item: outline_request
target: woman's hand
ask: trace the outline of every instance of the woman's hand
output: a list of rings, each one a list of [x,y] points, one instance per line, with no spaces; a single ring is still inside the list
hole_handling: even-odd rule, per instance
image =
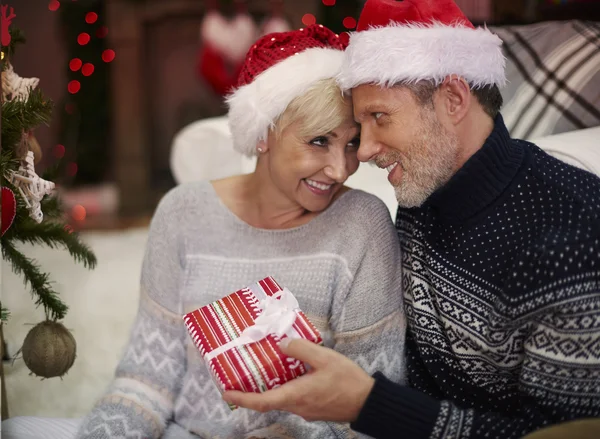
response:
[[[353,422],[357,418],[374,384],[374,379],[353,362],[337,352],[305,340],[292,340],[287,346],[282,341],[280,348],[284,354],[309,364],[311,368],[307,374],[289,382],[278,388],[262,393],[247,393],[236,391],[225,392],[223,397],[226,402],[260,412],[280,410],[296,414],[309,421]]]

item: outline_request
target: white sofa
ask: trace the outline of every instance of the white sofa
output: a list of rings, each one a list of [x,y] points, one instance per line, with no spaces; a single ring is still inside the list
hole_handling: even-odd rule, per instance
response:
[[[18,359],[13,366],[5,364],[5,369],[10,415],[15,416],[2,424],[2,437],[8,439],[50,439],[47,435],[36,432],[49,430],[52,421],[45,419],[33,419],[28,416],[75,418],[83,416],[103,392],[111,379],[118,360],[126,343],[137,306],[139,273],[146,239],[146,228],[121,231],[101,232],[86,232],[82,236],[96,252],[99,263],[97,269],[91,272],[73,264],[67,254],[42,247],[28,248],[27,254],[37,259],[44,268],[50,270],[60,293],[71,308],[65,323],[73,332],[78,344],[78,355],[74,366],[65,378],[41,381],[29,375],[22,361]],[[225,117],[196,121],[177,134],[172,144],[171,167],[177,182],[220,178],[238,173],[252,172],[255,162],[233,151]],[[538,145],[560,159],[600,175],[600,127],[546,137],[535,141]],[[2,269],[3,285],[3,304],[12,310],[12,319],[4,329],[9,349],[20,346],[31,324],[42,320],[42,312],[34,309],[32,302],[20,279],[4,264]],[[390,210],[390,215],[395,216],[396,205],[393,191],[386,178],[385,171],[363,163],[357,173],[349,179],[348,184],[381,197]],[[61,422],[59,437],[67,439],[77,427],[78,419]]]

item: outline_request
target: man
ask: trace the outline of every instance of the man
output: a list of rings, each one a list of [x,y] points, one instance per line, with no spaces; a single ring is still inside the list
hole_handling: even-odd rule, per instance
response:
[[[327,349],[298,340],[283,347],[284,352],[313,366],[310,374],[265,394],[226,393],[225,400],[256,410],[287,410],[311,420],[350,422],[353,429],[378,438],[517,438],[548,425],[578,418],[600,416],[600,178],[557,161],[532,144],[510,138],[499,112],[502,101],[499,89],[505,82],[501,41],[486,29],[475,29],[451,0],[367,0],[346,55],[346,67],[338,80],[344,89],[351,89],[356,120],[362,125],[359,159],[387,168],[399,202],[397,222],[403,253],[403,273],[408,323],[407,345],[408,387],[393,383],[377,372],[372,378],[348,360]]]

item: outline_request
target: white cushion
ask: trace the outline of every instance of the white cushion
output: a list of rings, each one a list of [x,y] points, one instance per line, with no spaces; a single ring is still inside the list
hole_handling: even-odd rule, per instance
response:
[[[212,180],[242,173],[248,173],[254,170],[255,158],[247,158],[234,150],[227,123],[227,116],[206,119],[190,124],[178,133],[173,140],[171,155],[171,167],[175,180],[179,183],[202,180]],[[552,155],[570,164],[600,175],[600,127],[553,135],[532,141]],[[348,179],[347,185],[374,194],[384,201],[391,215],[395,219],[397,204],[393,189],[387,180],[387,172],[369,164],[361,164],[357,172]]]

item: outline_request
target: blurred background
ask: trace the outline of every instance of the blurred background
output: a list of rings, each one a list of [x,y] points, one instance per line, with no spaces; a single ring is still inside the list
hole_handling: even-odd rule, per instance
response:
[[[19,76],[40,78],[39,89],[56,104],[51,124],[34,131],[42,151],[37,174],[55,168],[55,180],[71,225],[96,252],[99,267],[90,272],[76,265],[58,250],[24,246],[26,252],[37,259],[49,273],[70,310],[65,322],[77,341],[77,360],[65,378],[42,381],[29,375],[21,360],[4,361],[9,415],[82,416],[106,387],[124,347],[137,305],[137,288],[148,223],[160,197],[182,180],[174,169],[173,148],[178,135],[198,122],[226,115],[223,96],[233,84],[245,51],[264,31],[293,29],[319,22],[338,32],[354,30],[363,0],[17,0],[2,2],[13,7],[16,15],[11,24],[21,29],[28,41],[19,47],[11,63]],[[587,45],[577,52],[587,67],[585,78],[578,80],[579,101],[584,100],[587,113],[567,118],[572,127],[559,130],[582,129],[600,125],[600,58],[600,2],[593,0],[456,0],[473,22],[507,30],[507,41],[534,40],[541,32],[539,24],[557,21],[556,41],[544,37],[544,44],[535,43],[522,64],[513,50],[510,68],[521,75],[519,82],[544,59],[543,50],[552,51],[574,34]],[[5,263],[2,268],[2,301],[13,313],[4,330],[8,360],[15,356],[30,326],[42,319],[42,313],[36,309],[21,281]],[[222,141],[217,129],[204,146],[187,140],[192,147],[205,148]],[[556,71],[545,69],[544,84],[529,84],[531,89],[544,89],[547,78],[556,76]],[[544,101],[543,108],[554,106],[557,94],[553,90]],[[530,129],[529,136],[554,134],[558,131]],[[207,29],[205,19],[210,10],[219,17]],[[186,165],[201,168],[203,163],[197,154]],[[565,24],[577,30],[564,37]],[[208,162],[216,152],[209,149],[204,156]],[[580,91],[594,79],[595,85]],[[516,110],[513,119],[521,119]]]

